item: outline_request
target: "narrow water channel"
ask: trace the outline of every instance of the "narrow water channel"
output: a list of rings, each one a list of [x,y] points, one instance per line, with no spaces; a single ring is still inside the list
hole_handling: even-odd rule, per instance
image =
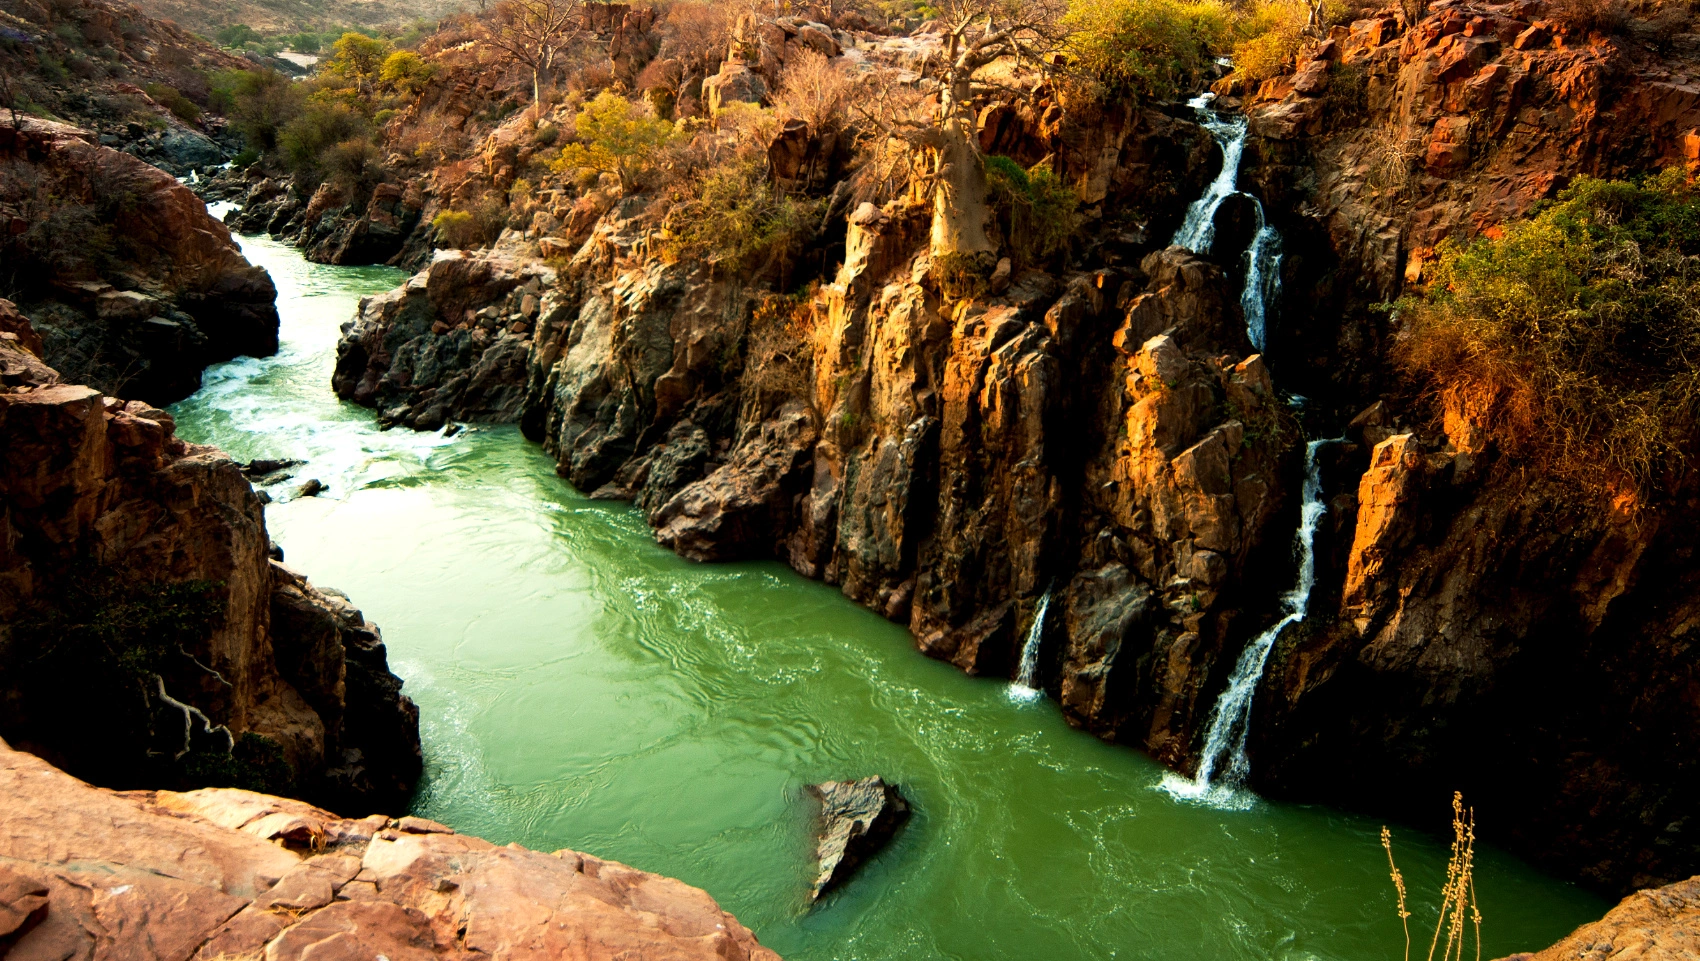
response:
[[[245,252],[278,282],[283,349],[275,359],[234,361],[209,371],[203,391],[174,408],[183,437],[220,446],[236,458],[301,457],[297,480],[323,480],[323,496],[294,499],[277,487],[267,519],[290,564],[349,594],[384,630],[393,663],[421,708],[428,773],[414,811],[499,843],[585,850],[702,886],[790,961],[1310,959],[1398,959],[1404,947],[1376,822],[1320,808],[1263,803],[1232,811],[1177,800],[1159,789],[1165,771],[1142,755],[1067,728],[1051,701],[1010,699],[1005,683],[968,677],[916,653],[907,632],[775,563],[694,565],[655,546],[640,515],[624,505],[590,501],[555,476],[549,459],[511,428],[473,430],[453,438],[375,429],[370,412],[337,402],[328,387],[336,337],[360,296],[398,283],[397,271],[315,265],[268,239],[244,238]],[[919,812],[891,847],[841,891],[806,912],[810,817],[799,790],[808,781],[875,773],[899,782]],[[1487,958],[1546,945],[1607,906],[1494,850],[1477,851]],[[1414,896],[1421,956],[1446,853],[1436,840],[1394,824],[1398,855]]]

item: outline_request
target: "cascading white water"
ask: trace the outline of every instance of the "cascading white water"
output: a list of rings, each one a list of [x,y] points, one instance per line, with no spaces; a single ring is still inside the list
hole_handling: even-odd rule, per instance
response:
[[[1162,788],[1178,798],[1202,800],[1217,807],[1248,807],[1251,799],[1239,790],[1250,770],[1246,749],[1252,702],[1274,643],[1287,627],[1304,619],[1315,578],[1314,534],[1325,512],[1318,458],[1320,448],[1337,440],[1320,438],[1307,443],[1300,523],[1293,539],[1300,566],[1295,586],[1282,597],[1283,617],[1253,640],[1240,655],[1226,687],[1215,704],[1196,776],[1190,780],[1172,773],[1163,780]]]
[[[1017,676],[1010,686],[1009,693],[1012,700],[1025,702],[1034,700],[1043,694],[1038,682],[1038,664],[1043,627],[1051,598],[1051,592],[1048,588],[1038,602],[1032,622],[1021,651]]]
[[[1199,114],[1201,124],[1207,129],[1223,151],[1223,164],[1221,170],[1202,196],[1189,206],[1185,219],[1170,244],[1201,254],[1208,253],[1213,240],[1215,212],[1222,202],[1237,192],[1237,177],[1246,139],[1248,125],[1244,116],[1222,119],[1207,107],[1215,96],[1207,92],[1187,102]]]
[[[1267,307],[1275,301],[1280,289],[1280,269],[1282,251],[1279,233],[1264,222],[1260,204],[1258,210],[1259,228],[1245,256],[1245,282],[1241,296],[1242,312],[1246,320],[1248,337],[1256,349],[1261,352],[1265,349]]]
[[[1215,95],[1206,93],[1187,101],[1224,153],[1222,169],[1200,198],[1190,205],[1183,223],[1170,243],[1200,254],[1208,254],[1214,242],[1215,211],[1230,197],[1238,193],[1237,180],[1249,126],[1243,116],[1223,119],[1208,107]],[[1281,243],[1279,233],[1266,222],[1261,202],[1246,193],[1254,208],[1258,228],[1245,254],[1245,281],[1240,298],[1250,341],[1260,352],[1265,349],[1268,308],[1279,292],[1280,282]]]

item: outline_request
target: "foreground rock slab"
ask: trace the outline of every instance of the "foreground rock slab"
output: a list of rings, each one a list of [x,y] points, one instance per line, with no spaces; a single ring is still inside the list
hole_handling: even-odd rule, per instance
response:
[[[1686,961],[1700,957],[1700,876],[1659,888],[1641,891],[1629,896],[1597,922],[1580,927],[1568,937],[1541,952],[1512,955],[1502,961],[1646,961]]]
[[[852,781],[828,781],[806,788],[822,805],[821,823],[822,833],[817,849],[819,872],[811,892],[811,901],[844,882],[857,866],[880,850],[909,815],[910,807],[897,788],[876,775]]]
[[[8,960],[55,958],[181,961],[263,956],[270,961],[386,958],[390,960],[562,958],[633,961],[779,961],[701,889],[568,849],[547,854],[511,845],[501,847],[419,818],[346,820],[300,802],[232,789],[116,792],[93,788],[0,741],[0,949]]]

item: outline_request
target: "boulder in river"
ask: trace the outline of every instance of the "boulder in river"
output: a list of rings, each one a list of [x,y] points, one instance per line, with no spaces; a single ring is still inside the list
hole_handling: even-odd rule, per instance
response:
[[[816,900],[826,891],[842,883],[859,864],[873,855],[889,841],[896,830],[909,816],[910,808],[896,786],[875,775],[852,781],[830,781],[808,786],[807,791],[821,802],[821,835],[817,849],[819,872],[811,892],[811,900]]]

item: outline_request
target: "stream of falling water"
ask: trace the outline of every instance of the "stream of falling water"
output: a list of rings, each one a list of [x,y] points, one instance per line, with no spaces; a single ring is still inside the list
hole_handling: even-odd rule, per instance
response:
[[[1320,439],[1307,443],[1300,523],[1293,539],[1299,563],[1296,583],[1282,598],[1283,617],[1257,637],[1242,651],[1227,685],[1214,706],[1196,777],[1189,779],[1173,773],[1164,778],[1163,788],[1176,797],[1201,800],[1218,807],[1245,808],[1253,801],[1241,788],[1250,769],[1246,749],[1253,700],[1273,645],[1287,627],[1304,619],[1315,580],[1314,534],[1326,509],[1323,499],[1318,454],[1322,447],[1338,440]]]
[[[1267,223],[1265,211],[1257,198],[1238,190],[1237,181],[1248,133],[1248,122],[1244,116],[1221,117],[1209,107],[1215,95],[1206,93],[1190,99],[1187,104],[1198,114],[1200,123],[1211,134],[1223,153],[1223,167],[1199,199],[1190,204],[1183,222],[1170,243],[1200,254],[1210,253],[1215,241],[1215,214],[1224,201],[1237,194],[1247,197],[1255,210],[1257,230],[1242,257],[1245,280],[1240,299],[1249,339],[1259,352],[1266,348],[1267,313],[1280,291],[1281,240],[1278,231]]]
[[[1038,699],[1043,694],[1038,677],[1038,665],[1043,629],[1052,595],[1049,587],[1041,597],[1036,607],[1033,619],[1021,650],[1017,677],[1010,685],[1010,696],[1013,701],[1026,702]]]

